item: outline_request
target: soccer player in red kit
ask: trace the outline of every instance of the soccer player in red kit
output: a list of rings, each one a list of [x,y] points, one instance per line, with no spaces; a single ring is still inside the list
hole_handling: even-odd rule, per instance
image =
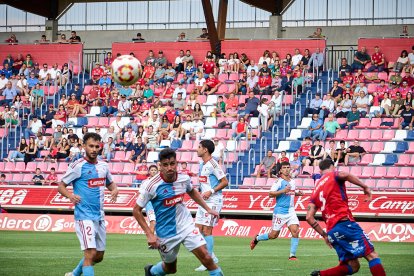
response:
[[[315,187],[310,199],[306,219],[312,228],[322,236],[329,247],[335,249],[340,261],[339,265],[325,270],[311,272],[311,276],[332,276],[351,275],[359,271],[360,265],[358,258],[364,257],[368,262],[371,273],[376,276],[382,276],[386,274],[379,257],[369,239],[360,226],[356,223],[348,205],[348,199],[346,191],[345,182],[347,181],[362,188],[366,197],[366,201],[370,201],[372,197],[370,188],[363,183],[360,179],[353,175],[345,172],[335,170],[334,164],[331,159],[324,159],[319,164],[322,177],[316,182]],[[322,217],[326,224],[327,232],[325,232],[315,219],[315,214],[319,208],[322,213]]]

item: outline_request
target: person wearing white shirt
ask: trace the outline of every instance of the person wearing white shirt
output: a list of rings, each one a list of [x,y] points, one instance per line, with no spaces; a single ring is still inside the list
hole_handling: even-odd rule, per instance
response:
[[[362,118],[363,116],[364,118],[367,113],[368,113],[370,105],[370,101],[368,96],[362,89],[359,93],[359,96],[355,99],[355,103],[357,107],[357,109],[360,113]]]
[[[176,71],[179,72],[180,72],[184,71],[184,60],[183,62],[184,55],[184,51],[182,50],[180,50],[179,55],[180,56],[176,57],[175,62],[174,61],[175,65],[175,67],[174,65]]]
[[[197,141],[201,139],[204,135],[204,123],[200,120],[198,118],[192,122],[192,127],[191,125],[190,133],[185,134],[186,140],[189,140],[191,136],[195,137],[195,138]]]
[[[273,115],[276,113],[278,116],[281,112],[282,110],[282,96],[280,93],[280,91],[276,90],[273,95],[269,104],[271,114]]]
[[[251,70],[255,70],[255,72],[258,72],[259,70],[258,66],[256,66],[253,59],[252,60],[251,58],[250,63],[246,70],[247,74],[250,75]]]
[[[188,135],[191,130],[192,125],[192,121],[191,116],[192,115],[188,114],[185,121],[183,122],[181,126],[181,130],[180,139],[184,138],[182,137],[187,137],[187,133]]]
[[[130,102],[126,100],[126,96],[124,95],[121,96],[121,101],[119,101],[118,106],[118,110],[117,114],[123,115],[127,115],[130,111],[131,106]]]
[[[315,70],[323,71],[324,54],[320,52],[320,48],[316,48],[316,51],[312,54],[310,59],[308,63],[308,68],[311,68],[310,65],[315,68]]]
[[[4,73],[3,73],[1,74],[0,75],[0,92],[4,90],[5,89],[7,84],[9,80],[6,78]]]
[[[20,93],[21,91],[20,95],[23,95],[21,96],[28,94],[29,90],[28,89],[28,83],[23,73],[22,73],[18,76],[19,78],[16,85],[16,88]]]
[[[257,87],[259,79],[257,75],[256,76],[256,71],[253,69],[252,69],[248,78],[247,79],[247,93],[248,93],[254,89],[256,87]]]
[[[114,130],[114,134],[115,132],[118,137],[121,132],[123,128],[124,130],[125,124],[122,119],[122,115],[121,114],[117,114],[116,119],[110,125],[111,128],[112,126]]]
[[[182,98],[186,99],[186,89],[184,88],[182,83],[179,83],[177,87],[175,89],[172,96],[173,99],[177,98],[178,93],[182,93]]]
[[[30,136],[36,136],[40,129],[41,131],[42,127],[42,121],[37,118],[37,116],[33,116],[33,120],[31,120],[27,128],[25,129],[24,134],[26,140],[29,140]]]
[[[58,69],[58,65],[56,62],[50,70],[49,68],[50,80],[55,81],[59,78],[61,73],[60,69]]]
[[[292,63],[293,67],[297,66],[301,60],[303,56],[300,53],[299,49],[296,48],[295,51],[295,55],[292,56]]]
[[[260,124],[259,127],[259,133],[261,133],[263,131],[268,131],[268,128],[270,124],[271,126],[271,121],[269,119],[269,106],[267,103],[268,99],[266,98],[262,98],[258,107],[257,110],[259,113]]]
[[[365,83],[361,82],[360,82],[358,86],[355,89],[354,94],[359,94],[361,91],[365,93],[366,96],[368,93],[367,86],[366,88]]]
[[[223,160],[224,152],[225,147],[224,146],[219,140],[219,138],[215,137],[213,141],[214,141],[215,149],[213,153],[211,155],[215,160],[221,164]]]
[[[322,101],[321,108],[319,115],[320,118],[323,119],[327,117],[329,113],[331,113],[334,111],[335,107],[335,103],[330,94],[327,94],[325,100]]]
[[[198,77],[194,80],[195,87],[199,88],[200,90],[203,87],[206,81],[206,79],[204,78],[202,73],[198,73]]]
[[[45,84],[48,80],[50,76],[50,72],[49,71],[48,66],[45,62],[43,65],[43,68],[39,70],[39,77],[41,82]]]

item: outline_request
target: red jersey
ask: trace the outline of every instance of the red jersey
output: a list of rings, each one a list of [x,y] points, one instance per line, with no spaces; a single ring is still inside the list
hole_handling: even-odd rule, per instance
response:
[[[409,75],[405,75],[402,79],[402,81],[400,85],[402,86],[402,83],[405,81],[407,81],[408,86],[411,87],[414,85],[414,78]]]
[[[344,76],[342,82],[343,80],[344,85],[347,84],[352,84],[354,79],[352,75],[347,75],[349,76]]]
[[[357,84],[361,82],[365,82],[365,76],[362,74],[358,75],[355,75],[353,80],[355,84],[356,83]]]
[[[142,103],[141,106],[140,110],[143,111],[149,110],[151,106],[151,103],[150,105],[147,101],[147,103]]]
[[[321,179],[316,182],[315,187],[310,199],[310,202],[316,205],[317,208],[321,210],[323,219],[326,223],[327,228],[326,232],[328,232],[341,220],[345,218],[351,221],[355,221],[351,212],[348,205],[348,199],[346,191],[345,182],[337,180],[337,172],[330,172],[323,175]]]
[[[170,110],[172,109],[168,110],[163,114],[166,116],[167,116],[169,123],[173,123],[173,122],[175,115],[175,110]]]
[[[399,91],[401,94],[402,98],[405,98],[408,92],[411,92],[411,88],[409,87],[401,87],[400,86]]]
[[[289,159],[285,156],[286,157],[282,157],[277,160],[277,163],[288,162],[289,164]]]
[[[148,178],[148,174],[137,174],[136,176],[136,180],[144,180]],[[138,172],[147,171],[148,171],[148,169],[147,165],[142,165],[138,167],[136,171]]]
[[[241,133],[245,132],[246,123],[241,123],[239,122],[236,127],[236,133]]]
[[[66,123],[67,117],[66,111],[63,110],[63,111],[58,110],[56,113],[56,115],[60,115],[59,116],[63,115],[63,117],[58,120],[60,120]]]
[[[174,88],[172,87],[168,87],[170,88],[167,88],[163,97],[165,99],[172,99],[172,94],[173,96]]]
[[[178,173],[185,174],[186,174],[191,177],[192,176],[194,176],[194,172],[193,174],[189,169],[184,169],[186,170],[180,169],[182,170],[178,171]]]
[[[56,184],[56,183],[58,180],[58,178],[56,174],[52,175],[53,174],[49,174],[46,179],[46,180],[50,182],[51,186],[52,184]]]
[[[206,81],[207,86],[211,88],[213,88],[217,86],[219,82],[219,80],[215,78],[208,78]]]
[[[301,153],[301,156],[309,156],[310,151],[312,146],[312,144],[305,144],[301,145],[300,149],[299,149]]]
[[[98,80],[104,75],[104,71],[101,67],[97,68],[95,68],[97,67],[93,68],[92,73],[92,77],[94,80]]]
[[[116,99],[112,98],[109,100],[109,106],[115,107],[116,108],[118,107],[119,99],[115,98]]]
[[[284,76],[282,77],[286,76],[288,71],[291,71],[291,67],[289,66],[285,66],[287,67],[281,67],[280,70],[281,76]]]
[[[104,65],[107,66],[111,65],[114,59],[115,58],[105,58],[104,61]]]
[[[237,108],[239,104],[239,102],[237,98],[235,97],[232,99],[227,99],[225,102],[227,107],[233,108]]]
[[[89,92],[89,98],[92,100],[97,98],[100,91],[100,88],[97,86],[93,87]]]
[[[140,109],[140,105],[138,104],[133,104],[131,107],[131,111],[138,111]]]
[[[155,67],[151,66],[146,66],[145,68],[144,66],[143,77],[144,78],[150,78],[151,76],[152,74],[152,77],[155,72]]]
[[[267,87],[271,85],[272,81],[271,77],[269,76],[260,76],[259,79],[258,83],[259,87]]]
[[[379,52],[378,53],[374,53],[371,57],[371,60],[374,65],[377,65],[382,62],[383,58],[384,60],[385,58],[384,54],[383,54]]]
[[[204,68],[204,73],[207,74],[214,73],[214,68],[216,67],[215,62],[209,62],[205,61],[202,66],[203,70]]]

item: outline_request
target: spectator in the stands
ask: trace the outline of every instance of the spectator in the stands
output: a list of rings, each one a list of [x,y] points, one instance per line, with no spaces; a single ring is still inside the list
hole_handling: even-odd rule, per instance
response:
[[[269,65],[271,61],[270,52],[269,50],[265,50],[263,54],[259,59],[258,64],[261,68],[263,64],[263,62],[266,62],[266,66],[268,63]]]
[[[269,71],[263,71],[263,72],[259,77],[258,85],[259,93],[262,95],[267,95],[271,94],[271,91],[272,79],[270,75]]]
[[[294,77],[293,79],[292,71],[287,71],[286,74],[287,75],[283,77],[281,83],[281,87],[277,90],[281,91],[285,91],[287,94],[291,94],[292,88],[292,84]]]
[[[147,161],[145,160],[143,160],[141,164],[141,161],[139,167],[138,165],[134,172],[136,174],[135,178],[133,182],[133,187],[137,187],[145,180],[149,177],[148,170],[149,172],[149,169],[147,165]]]
[[[106,142],[104,144],[102,154],[102,158],[106,159],[107,162],[111,162],[115,155],[115,144],[113,138],[114,137],[108,137]]]
[[[383,93],[383,98],[381,101],[380,108],[379,112],[378,110],[376,110],[369,115],[370,119],[372,119],[372,117],[376,117],[380,118],[384,113],[385,111],[385,114],[388,118],[390,115],[390,111],[392,104],[392,102],[390,98],[389,99],[389,94],[390,93],[387,92]]]
[[[294,72],[295,72],[294,78],[292,83],[294,90],[298,95],[302,93],[302,89],[304,82],[304,78],[300,70],[298,70],[298,67],[296,67]]]
[[[292,57],[292,66],[294,67],[298,65],[300,65],[300,61],[302,60],[303,56],[301,54],[299,49],[297,48],[295,49],[295,53]]]
[[[12,73],[12,69],[9,64],[10,63],[6,63],[2,66],[4,66],[2,70],[0,70],[1,75],[2,74],[5,74],[5,77],[8,79],[12,78],[13,72]]]
[[[321,137],[323,130],[323,120],[319,118],[318,114],[313,114],[312,116],[312,120],[308,129],[310,131],[310,135],[313,141],[314,140],[318,138]]]
[[[131,163],[139,164],[145,161],[147,147],[146,146],[144,142],[143,144],[143,137],[141,136],[137,136],[137,142],[132,149],[132,150],[129,161]]]
[[[18,74],[17,76],[18,80],[15,88],[19,93],[21,96],[29,94],[28,83],[26,78],[24,74]]]
[[[346,74],[346,72],[352,72],[352,68],[348,63],[346,58],[342,58],[341,60],[341,64],[339,68],[340,76],[342,79]]]
[[[233,124],[235,125],[234,131],[232,135],[232,138],[237,141],[241,138],[243,137],[247,137],[248,125],[244,117],[242,116],[240,116],[237,122],[237,123]]]
[[[52,127],[55,128],[58,126],[56,125],[61,125],[61,126],[66,124],[67,116],[64,105],[60,104],[58,110],[54,116],[54,119],[52,119]]]
[[[269,131],[269,129],[272,124],[273,120],[273,116],[270,116],[270,112],[269,114],[270,109],[268,103],[268,99],[266,98],[262,98],[260,101],[260,103],[257,109],[259,113],[259,118],[260,122],[259,127],[259,133],[265,132]]]
[[[6,179],[6,175],[3,173],[1,173],[0,178],[0,185],[8,185],[8,181]],[[3,213],[4,211],[5,210],[0,208],[0,213]]]
[[[137,33],[135,38],[132,38],[132,41],[137,42],[142,42],[146,40],[142,37],[142,34],[138,32],[139,33]]]
[[[5,86],[4,90],[1,92],[0,93],[4,98],[3,100],[0,100],[0,106],[8,105],[8,106],[12,104],[14,100],[18,93],[16,89],[17,88],[12,87],[12,85],[11,81],[8,81]]]
[[[296,151],[293,155],[293,160],[292,160],[289,162],[291,167],[291,177],[294,178],[295,178],[300,174],[301,166],[302,165],[299,159],[299,155]]]
[[[207,78],[205,83],[203,87],[200,92],[200,94],[204,94],[204,93],[208,95],[214,94],[223,83],[212,73],[210,73],[208,78]]]
[[[320,48],[316,48],[315,52],[312,54],[308,64],[308,69],[315,68],[316,71],[322,71],[323,69],[324,57],[324,53],[322,53],[320,52]]]
[[[360,162],[362,158],[366,153],[365,149],[359,145],[359,141],[355,140],[353,144],[346,149],[346,154],[344,158],[344,163],[346,167],[349,163],[356,163]]]
[[[69,143],[69,153],[66,158],[65,157],[66,162],[70,162],[71,163],[81,158],[81,144],[77,143],[72,144],[74,145],[72,147]],[[62,141],[64,140],[63,138]]]
[[[371,57],[367,54],[366,47],[362,46],[360,51],[357,51],[354,55],[354,61],[352,64],[352,71],[355,71],[359,69],[364,69],[365,65],[371,61]]]
[[[27,145],[27,141],[25,138],[21,138],[19,145],[15,148],[17,149],[10,152],[9,158],[4,158],[4,161],[7,162],[14,162],[17,158],[22,159],[24,159],[28,144]]]
[[[9,112],[5,114],[5,118],[6,128],[8,128],[12,126],[16,126],[19,125],[20,121],[19,120],[19,115],[14,105],[12,105]]]
[[[318,139],[317,138],[314,142],[313,146],[311,148],[309,155],[309,159],[312,165],[316,167],[319,165],[320,160],[322,160],[325,154],[324,146],[320,145],[320,140]]]
[[[111,65],[114,60],[113,55],[112,57],[112,52],[107,52],[105,59],[104,57],[104,62],[103,64],[106,69],[106,70],[110,70],[111,69]]]
[[[273,152],[270,150],[268,150],[267,155],[263,157],[263,158],[260,163],[257,170],[257,174],[256,177],[260,178],[258,177],[264,176],[270,178],[271,176],[272,169],[276,166],[276,158],[273,156]]]
[[[135,137],[136,137],[136,133],[133,131],[131,126],[128,126],[126,131],[123,136],[123,140],[120,143],[120,149],[125,151],[130,151],[133,149]]]
[[[301,146],[298,151],[298,152],[300,155],[299,159],[301,163],[305,166],[309,166],[310,164],[309,154],[312,146],[310,137],[305,137],[304,143]]]
[[[100,66],[100,62],[96,62],[95,65],[96,66],[92,69],[91,76],[92,76],[91,80],[92,84],[98,84],[100,79],[105,75],[105,73],[104,69]]]
[[[155,59],[155,64],[157,65],[161,64],[162,67],[165,68],[167,63],[167,60],[163,54],[163,52],[161,49],[158,53],[158,57],[156,58]]]
[[[191,50],[186,50],[186,55],[182,58],[183,64],[183,68],[186,68],[187,67],[187,63],[190,61],[194,64],[192,65],[196,65],[195,60],[194,62],[194,58],[191,54]]]
[[[209,38],[209,36],[207,28],[202,28],[202,34],[198,37],[197,38],[197,39],[204,40],[208,40]]]
[[[56,113],[54,109],[54,107],[52,103],[51,105],[50,103],[49,108],[44,115],[42,115],[41,119],[43,124],[47,127],[45,128],[50,128],[52,125],[52,120],[53,120]]]
[[[3,62],[3,66],[4,68],[6,63],[7,64],[10,66],[8,67],[12,69],[14,63],[14,59],[12,58],[11,54],[8,54],[4,60]]]
[[[330,159],[335,163],[335,166],[339,165],[338,164],[338,155],[337,151],[335,147],[335,141],[330,139],[328,148],[325,149],[325,153],[323,159],[329,158]]]
[[[255,64],[253,58],[252,60],[251,58],[250,63],[247,68],[246,71],[249,76],[251,75],[251,71],[254,70],[255,70],[256,74],[259,70],[259,69],[257,65]]]
[[[210,75],[211,74],[216,75],[218,71],[218,67],[217,69],[216,64],[214,61],[212,56],[207,56],[206,59],[207,60],[203,62],[202,67],[203,68],[204,78],[208,78]]]
[[[68,41],[71,43],[77,43],[81,42],[81,40],[80,36],[77,35],[76,31],[71,31],[71,36]]]
[[[153,151],[157,148],[158,148],[158,142],[157,144],[158,138],[158,132],[154,130],[154,129],[153,125],[149,125],[148,128],[147,136],[145,137],[146,139],[146,143],[145,141],[146,147],[147,149]]]
[[[13,66],[12,70],[13,68],[13,73],[19,73],[20,70],[23,64],[24,60],[23,55],[19,53],[20,54],[18,54],[16,59],[14,59],[14,62],[12,68]],[[24,73],[23,71],[22,73]]]
[[[319,113],[319,117],[322,119],[326,118],[330,113],[334,112],[335,108],[335,103],[330,94],[327,94],[321,105],[321,108]]]
[[[37,154],[37,145],[34,137],[30,137],[29,140],[28,146],[27,146],[25,154],[24,159],[25,164],[27,165],[27,163],[33,161],[35,158]]]
[[[395,63],[394,67],[394,71],[397,72],[401,72],[404,68],[409,66],[410,62],[408,56],[408,52],[405,50],[403,50],[400,56]]]
[[[274,118],[275,117],[280,115],[282,111],[282,97],[279,91],[277,90],[276,90],[270,101],[269,105],[270,111],[270,116]]]
[[[405,104],[405,109],[401,112],[400,116],[401,116],[399,127],[399,129],[404,129],[408,126],[409,130],[413,130],[414,116],[414,111],[411,106],[407,101]]]
[[[48,84],[47,83],[50,77],[50,73],[49,71],[48,64],[46,63],[44,63],[42,67],[43,68],[39,70],[38,74],[40,82],[44,84]],[[36,72],[34,72],[35,74],[36,76]]]
[[[332,88],[329,91],[329,93],[336,103],[340,103],[342,100],[343,91],[342,87],[338,86],[339,83],[338,80],[334,80]]]
[[[182,50],[179,51],[179,55],[180,56],[176,57],[174,64],[175,71],[179,72],[183,72],[185,67],[184,66],[184,60],[183,62],[184,56],[184,51]],[[192,63],[192,60],[191,61]]]
[[[365,117],[369,111],[370,105],[370,100],[368,95],[365,91],[361,90],[360,89],[359,96],[357,93],[357,97],[354,97],[355,105],[356,105],[361,117]]]
[[[10,81],[6,78],[4,73],[0,73],[0,92],[1,92],[5,89],[7,84]]]
[[[328,115],[328,120],[324,123],[323,128],[323,132],[322,130],[320,137],[319,135],[320,140],[325,141],[327,137],[328,138],[333,138],[335,135],[337,130],[341,128],[337,121],[335,119],[334,121],[334,116],[332,113]]]
[[[279,156],[279,157],[276,162],[276,166],[273,167],[272,172],[272,176],[273,174],[276,178],[279,173],[281,166],[282,163],[285,162],[289,162],[289,158],[287,156],[286,151],[282,151]]]
[[[305,49],[304,51],[304,55],[303,55],[299,64],[299,65],[301,69],[308,68],[309,62],[309,61],[311,57],[309,49]]]
[[[182,32],[178,35],[177,40],[178,41],[187,41],[186,34],[183,32]]]
[[[37,83],[33,89],[31,90],[32,102],[32,107],[35,111],[36,110],[39,108],[41,108],[42,103],[45,96],[44,90],[41,88],[40,83]]]
[[[57,185],[58,179],[57,175],[56,174],[56,170],[53,166],[50,170],[50,172],[46,179],[45,178],[44,184],[47,185]]]
[[[264,75],[266,72],[269,77],[271,74],[271,70],[268,66],[268,65],[267,61],[263,61],[261,68],[260,68],[258,73],[259,77]]]
[[[245,99],[245,105],[246,103],[245,110],[245,114],[246,112],[245,119],[246,121],[250,116],[257,117],[258,117],[259,113],[257,109],[260,102],[259,98],[255,97],[255,95],[253,91],[252,91],[248,93],[248,98]]]
[[[68,43],[68,41],[65,34],[61,34],[59,38],[54,42],[58,43]]]
[[[311,101],[309,105],[310,106],[306,108],[304,113],[304,117],[306,117],[310,114],[319,114],[321,107],[323,101],[322,100],[319,93],[316,93],[314,98]]]
[[[99,86],[103,86],[103,84],[105,84],[109,87],[110,87],[112,82],[110,78],[108,78],[108,74],[103,74],[101,78],[99,79],[98,84]]]
[[[35,115],[31,121],[30,120],[29,124],[25,130],[24,133],[25,138],[28,140],[30,136],[36,136],[37,134],[37,133],[41,132],[42,128],[42,124],[41,119],[40,121],[36,115]]]
[[[42,186],[45,182],[45,180],[42,174],[41,175],[41,171],[40,168],[36,168],[35,174],[32,178],[32,181],[34,185],[38,185]]]
[[[322,29],[323,28],[319,27],[315,29],[317,30],[313,33],[313,34],[308,37],[311,38],[317,38],[322,39],[326,37],[322,34]]]
[[[116,113],[122,116],[126,116],[130,113],[131,107],[130,101],[127,101],[126,97],[125,96],[121,96],[121,101],[119,101],[117,109],[119,110]]]
[[[13,43],[18,43],[18,41],[15,34],[12,33],[9,38],[5,40],[6,43],[15,44]]]
[[[390,111],[392,116],[394,117],[398,117],[398,113],[400,109],[404,106],[404,100],[401,96],[401,93],[399,92],[397,92],[395,97],[391,102],[391,109]]]
[[[360,117],[361,116],[356,105],[353,105],[351,109],[351,112],[348,112],[346,119],[346,122],[342,124],[340,124],[341,129],[346,129],[344,128],[352,129],[359,123]]]
[[[371,65],[368,69],[368,73],[369,72],[375,71],[380,72],[384,71],[385,67],[385,56],[384,54],[380,52],[379,46],[375,46],[374,49],[375,53],[371,55]]]
[[[253,68],[250,72],[250,74],[246,81],[247,85],[247,93],[251,92],[252,91],[256,91],[256,90],[258,87],[259,78],[256,74],[256,70],[254,69]]]

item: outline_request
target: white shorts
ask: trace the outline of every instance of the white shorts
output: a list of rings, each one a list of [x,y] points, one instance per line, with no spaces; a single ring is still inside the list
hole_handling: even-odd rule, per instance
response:
[[[195,224],[197,224],[214,227],[218,224],[219,217],[214,217],[208,213],[205,209],[199,206],[197,211],[195,220]],[[217,211],[219,214],[222,208],[223,202],[223,200],[221,196],[220,198],[216,198],[210,201],[206,202],[209,207],[213,210]]]
[[[160,255],[162,259],[165,263],[173,263],[177,258],[179,251],[181,242],[186,248],[190,252],[197,248],[206,244],[206,242],[204,238],[197,227],[194,227],[193,231],[188,234],[184,236],[178,235],[170,238],[164,239],[159,238],[160,245],[159,250]]]
[[[81,245],[81,250],[89,249],[90,248],[94,248],[98,251],[105,251],[106,243],[106,228],[105,221],[80,220],[76,220],[75,223],[75,227],[76,233]]]
[[[289,228],[290,225],[295,225],[293,224],[299,225],[299,221],[297,217],[296,213],[291,213],[289,214],[284,214],[286,215],[278,214],[273,214],[272,225],[272,229],[276,231],[280,231],[282,227],[286,224]]]

